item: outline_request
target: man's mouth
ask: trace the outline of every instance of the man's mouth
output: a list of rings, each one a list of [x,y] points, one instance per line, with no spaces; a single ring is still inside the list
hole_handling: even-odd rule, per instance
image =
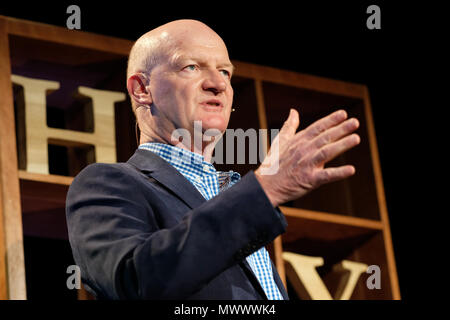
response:
[[[219,100],[213,99],[202,102],[201,105],[203,106],[208,110],[214,111],[218,111],[222,109],[223,107],[223,105],[221,101]]]

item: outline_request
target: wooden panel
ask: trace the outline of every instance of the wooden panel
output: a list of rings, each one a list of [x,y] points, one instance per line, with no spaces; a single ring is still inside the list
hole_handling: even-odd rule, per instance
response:
[[[69,186],[72,182],[73,181],[73,177],[69,177],[56,175],[48,175],[33,173],[28,172],[21,170],[19,170],[19,177],[21,180],[25,180],[43,182],[47,183],[65,185]]]
[[[283,236],[283,248],[287,251],[290,247],[301,248],[306,251],[303,253],[315,256],[320,256],[328,251],[339,251],[341,246],[346,248],[345,252],[351,252],[359,246],[373,235],[382,231],[381,223],[367,221],[367,223],[359,221],[350,222],[349,220],[356,218],[343,217],[340,219],[333,214],[330,220],[324,219],[326,214],[310,212],[304,213],[290,214],[286,212],[286,217],[288,224],[287,232]],[[287,211],[282,209],[283,213]]]
[[[0,18],[6,18],[7,27],[8,33],[29,38],[45,40],[57,43],[84,48],[92,49],[102,51],[124,55],[128,55],[133,43],[132,41],[85,32],[74,30],[70,30],[66,28],[48,25],[43,23],[33,22],[12,18],[0,16]]]
[[[68,185],[50,183],[20,179],[20,188],[22,200],[22,208],[23,214],[34,212],[39,212],[47,210],[51,210],[65,207],[65,200],[68,189]]]
[[[6,265],[0,268],[0,273],[6,267],[8,295],[8,299],[26,299],[25,272],[20,197],[18,171],[18,163],[16,149],[16,145],[14,113],[10,67],[8,37],[6,31],[6,21],[0,17],[0,59],[2,62],[0,65],[0,92],[2,96],[0,101],[0,190],[2,194],[1,201],[0,217],[2,220],[2,225],[0,239],[3,243],[0,250],[3,250],[1,260],[5,261]],[[0,275],[0,290],[4,293],[4,275]]]
[[[24,172],[21,172],[20,187],[22,209],[23,231],[24,235],[34,237],[60,239],[67,240],[68,236],[65,212],[65,201],[69,185],[73,178],[50,175],[33,174]]]
[[[3,203],[5,202],[3,195],[3,189],[6,187],[2,178],[3,176],[3,159],[0,157],[0,300],[8,299],[8,289],[7,268],[6,263],[7,259],[6,250],[6,236],[4,223],[6,215]],[[9,56],[7,46],[4,46],[7,36],[5,26],[5,22],[0,16],[0,59],[7,59]],[[9,71],[4,69],[10,68],[8,63],[0,63],[0,92],[4,92],[7,90],[8,82],[7,75]],[[0,99],[0,112],[7,108],[7,99]],[[3,131],[0,135],[0,153],[2,153],[3,148],[2,144],[3,136]],[[0,125],[4,123],[0,117]]]
[[[8,296],[7,280],[6,263],[6,252],[5,243],[6,237],[4,227],[4,217],[3,200],[2,191],[3,187],[0,183],[0,300],[6,300]],[[2,167],[0,164],[0,176],[2,173]],[[1,151],[1,144],[0,146]],[[0,80],[1,83],[1,77]],[[0,36],[1,38],[1,33]],[[0,142],[1,143],[1,138]]]
[[[294,86],[306,89],[309,89],[356,98],[364,98],[365,87],[362,85],[336,80],[310,75],[263,66],[233,60],[232,62],[236,68],[235,74],[241,76],[254,78],[255,80],[268,81],[284,85]]]
[[[393,247],[390,227],[385,196],[384,187],[382,176],[378,150],[376,139],[376,136],[374,124],[372,116],[371,106],[368,89],[366,87],[364,99],[365,103],[365,110],[368,126],[370,145],[372,163],[375,177],[375,182],[380,213],[384,228],[383,234],[387,259],[387,264],[389,269],[391,285],[393,293],[393,299],[397,300],[401,299],[400,291]]]
[[[351,217],[333,214],[316,211],[287,207],[281,206],[280,208],[283,213],[288,217],[292,218],[313,220],[319,222],[324,222],[337,224],[355,227],[378,230],[382,230],[383,226],[382,222],[363,218]]]

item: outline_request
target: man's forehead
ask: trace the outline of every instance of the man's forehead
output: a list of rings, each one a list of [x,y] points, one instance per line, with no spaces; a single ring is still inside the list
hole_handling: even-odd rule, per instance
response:
[[[210,43],[204,43],[196,41],[183,41],[175,44],[170,51],[170,60],[173,62],[179,62],[183,60],[194,60],[209,61],[213,60],[220,64],[231,64],[226,47],[223,43],[218,43],[214,45]]]
[[[213,30],[204,24],[197,21],[187,20],[180,20],[162,26],[146,34],[151,38],[155,38],[158,44],[158,54],[161,58],[165,56],[166,61],[170,63],[175,63],[190,59],[194,60],[209,61],[215,61],[216,64],[232,66],[228,53],[227,47],[221,37]]]
[[[186,33],[184,34],[180,34],[176,37],[174,37],[172,42],[175,48],[182,50],[191,51],[193,50],[198,51],[210,51],[211,53],[216,52],[222,52],[228,54],[227,48],[225,44],[221,38],[217,34],[205,33],[201,33],[196,35],[191,33]]]

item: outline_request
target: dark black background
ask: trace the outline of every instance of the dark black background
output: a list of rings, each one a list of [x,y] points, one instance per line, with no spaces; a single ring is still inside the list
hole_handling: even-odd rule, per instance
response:
[[[41,2],[34,3],[0,4],[0,15],[16,17],[65,27],[67,18],[66,7],[71,4],[78,4],[81,9],[81,30],[134,40],[147,31],[172,20],[183,18],[191,18],[203,21],[215,30],[224,40],[228,47],[231,59],[364,84],[368,86],[371,98],[375,127],[401,290],[402,298],[407,300],[412,297],[420,282],[424,282],[415,262],[423,252],[417,249],[417,240],[424,236],[424,230],[418,232],[416,223],[423,214],[418,204],[421,199],[419,178],[424,174],[421,168],[421,152],[424,146],[417,132],[417,124],[424,121],[416,102],[417,88],[410,85],[418,80],[418,72],[421,66],[414,57],[423,46],[421,18],[417,14],[417,8],[424,16],[429,8],[418,7],[405,2],[363,1],[356,2],[340,1],[331,2],[316,1],[312,4],[296,1],[289,2],[277,1],[241,1],[232,2],[222,1],[176,3],[165,1],[133,1],[113,2],[61,1],[57,3]],[[366,9],[372,3],[381,7],[381,30],[368,30],[366,26]]]

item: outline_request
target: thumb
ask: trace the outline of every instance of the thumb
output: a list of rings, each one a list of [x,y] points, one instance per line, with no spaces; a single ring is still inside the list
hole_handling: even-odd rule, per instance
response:
[[[285,134],[294,135],[296,131],[299,126],[300,121],[299,118],[299,114],[296,109],[291,108],[290,111],[289,115],[287,119],[284,123],[279,133],[283,132],[283,134]]]

